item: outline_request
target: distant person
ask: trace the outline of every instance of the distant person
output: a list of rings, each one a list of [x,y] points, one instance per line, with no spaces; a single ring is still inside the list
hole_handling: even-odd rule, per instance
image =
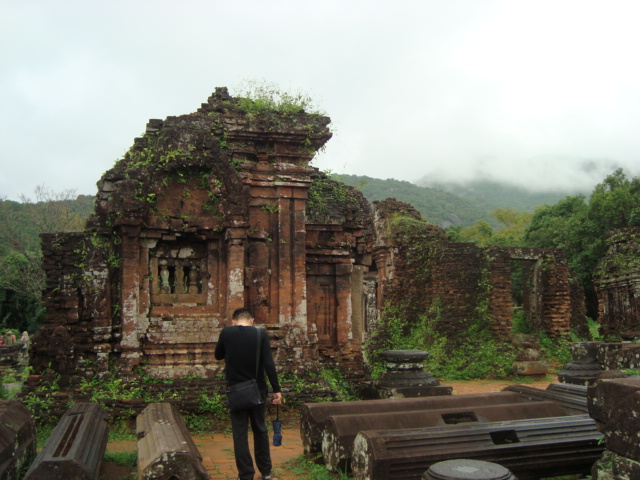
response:
[[[254,439],[254,451],[256,462],[264,480],[271,479],[272,462],[270,454],[269,437],[265,419],[267,388],[264,374],[266,373],[274,393],[273,404],[280,404],[282,399],[275,366],[267,333],[253,326],[254,318],[248,309],[240,308],[235,310],[232,316],[232,325],[226,327],[221,331],[215,350],[215,359],[220,360],[225,359],[225,368],[228,384],[232,385],[249,380],[256,378],[259,388],[264,403],[252,408],[230,413],[236,464],[238,470],[239,480],[253,480],[255,471],[248,443],[248,426],[250,421]],[[256,377],[256,343],[260,339],[260,353],[258,365],[258,373]]]
[[[27,350],[28,352],[29,343],[30,339],[27,331],[23,331],[20,342],[22,346],[21,348],[22,352],[26,355]]]
[[[5,344],[8,345],[12,345],[16,343],[16,336],[14,335],[12,331],[8,330],[5,335]]]
[[[0,335],[0,346],[6,345],[5,344],[5,340],[4,336]]]

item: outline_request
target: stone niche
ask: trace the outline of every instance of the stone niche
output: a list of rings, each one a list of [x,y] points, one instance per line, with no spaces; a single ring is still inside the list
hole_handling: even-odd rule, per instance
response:
[[[230,96],[225,88],[219,88],[195,113],[149,122],[144,135],[99,181],[94,213],[82,233],[42,235],[44,266],[47,276],[44,295],[47,312],[45,324],[33,340],[32,363],[37,373],[51,368],[66,377],[107,373],[113,361],[124,375],[143,372],[161,378],[191,375],[208,376],[221,372],[221,363],[212,358],[216,340],[236,307],[247,306],[254,312],[256,323],[267,329],[272,337],[277,363],[285,370],[300,372],[317,371],[323,363],[339,364],[349,378],[360,378],[365,374],[361,347],[371,291],[363,287],[363,279],[370,271],[373,233],[370,206],[359,191],[330,179],[309,164],[316,152],[330,139],[329,118],[315,114],[252,111],[250,106]]]

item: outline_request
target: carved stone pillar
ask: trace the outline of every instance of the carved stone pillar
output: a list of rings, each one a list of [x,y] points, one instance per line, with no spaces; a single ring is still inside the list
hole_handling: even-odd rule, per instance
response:
[[[246,234],[244,229],[227,229],[227,243],[228,257],[227,261],[228,271],[228,289],[227,294],[228,316],[229,320],[233,311],[237,308],[245,306],[244,290],[245,286],[245,240]]]
[[[131,373],[134,366],[138,364],[141,354],[138,320],[139,314],[140,267],[139,236],[141,230],[139,226],[125,226],[121,226],[122,252],[121,278],[122,336],[121,340],[122,356],[122,366],[125,372]]]

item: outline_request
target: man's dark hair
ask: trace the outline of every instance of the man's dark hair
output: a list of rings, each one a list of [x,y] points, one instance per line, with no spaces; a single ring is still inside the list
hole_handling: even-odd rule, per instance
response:
[[[249,309],[242,307],[237,309],[233,312],[232,319],[235,321],[242,319],[250,320],[253,316]]]

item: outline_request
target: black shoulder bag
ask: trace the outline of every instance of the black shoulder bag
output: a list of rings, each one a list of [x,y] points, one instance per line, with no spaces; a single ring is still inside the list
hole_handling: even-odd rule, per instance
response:
[[[256,373],[255,378],[229,386],[227,378],[227,387],[226,392],[229,412],[234,413],[245,410],[264,404],[257,382],[260,355],[261,337],[260,330],[255,326],[257,336],[256,359]]]

